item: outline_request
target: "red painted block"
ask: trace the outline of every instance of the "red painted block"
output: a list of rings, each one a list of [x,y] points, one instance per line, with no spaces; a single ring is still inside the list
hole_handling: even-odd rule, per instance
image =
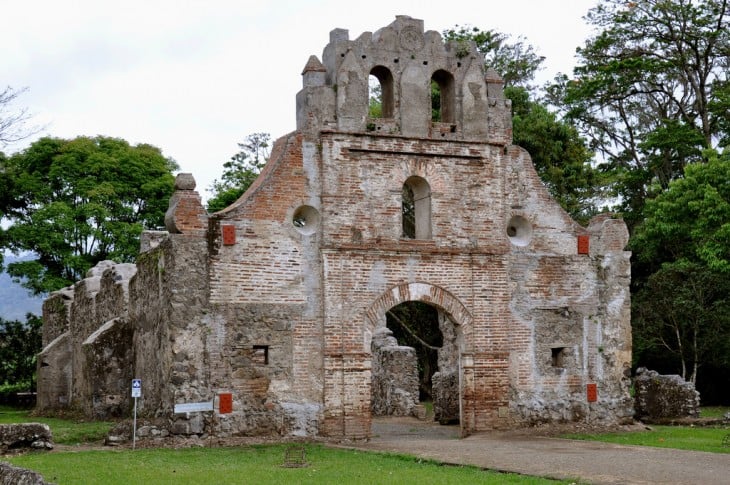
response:
[[[227,414],[232,413],[232,393],[220,393],[219,396],[219,414]]]
[[[593,383],[588,383],[586,387],[587,397],[587,401],[590,402],[595,402],[598,400],[597,391],[597,384]]]
[[[589,235],[579,235],[578,238],[578,254],[589,254]]]
[[[223,245],[234,245],[236,241],[235,231],[235,227],[232,225],[223,225],[222,227]]]

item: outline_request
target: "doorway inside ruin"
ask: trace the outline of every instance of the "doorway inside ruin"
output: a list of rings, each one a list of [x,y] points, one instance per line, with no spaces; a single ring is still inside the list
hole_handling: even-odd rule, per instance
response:
[[[385,315],[386,325],[374,331],[371,345],[372,357],[372,398],[371,407],[374,416],[412,416],[445,424],[459,424],[459,351],[456,327],[453,322],[441,308],[419,301],[406,301],[387,310]]]

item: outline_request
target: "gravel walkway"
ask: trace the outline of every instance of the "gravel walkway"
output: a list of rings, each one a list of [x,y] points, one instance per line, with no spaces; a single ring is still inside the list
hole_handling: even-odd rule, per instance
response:
[[[354,448],[404,453],[451,464],[466,464],[488,469],[561,479],[577,479],[582,483],[607,484],[730,484],[730,454],[709,453],[645,447],[616,445],[603,443],[532,436],[525,433],[495,432],[479,433],[460,440],[458,427],[432,425],[408,418],[373,420],[373,437],[369,442],[349,446]]]

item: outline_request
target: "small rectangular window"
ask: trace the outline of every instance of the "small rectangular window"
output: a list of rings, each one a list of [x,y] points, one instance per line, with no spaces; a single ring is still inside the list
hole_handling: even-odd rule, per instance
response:
[[[552,367],[559,368],[563,368],[565,365],[565,355],[566,347],[556,347],[551,349],[551,357]]]
[[[269,361],[268,355],[269,351],[269,345],[253,345],[253,354],[252,359],[254,364],[263,365],[268,365]]]

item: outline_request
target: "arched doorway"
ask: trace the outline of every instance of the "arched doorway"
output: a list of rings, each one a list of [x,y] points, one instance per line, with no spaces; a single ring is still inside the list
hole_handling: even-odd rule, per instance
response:
[[[443,424],[460,424],[461,401],[463,394],[460,385],[460,358],[465,346],[464,332],[469,330],[470,315],[460,301],[442,288],[423,283],[412,283],[396,286],[380,297],[368,311],[368,318],[372,324],[370,346],[372,362],[371,407],[373,416],[414,416]]]

